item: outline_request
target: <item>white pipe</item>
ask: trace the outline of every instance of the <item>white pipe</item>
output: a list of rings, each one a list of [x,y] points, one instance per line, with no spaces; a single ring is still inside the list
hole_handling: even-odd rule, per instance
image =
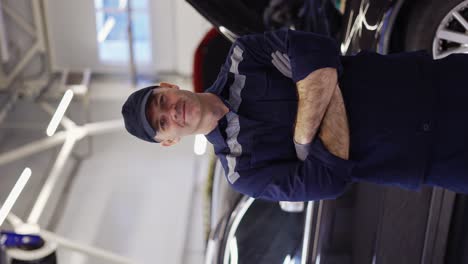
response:
[[[88,136],[101,134],[120,130],[123,130],[124,126],[124,124],[123,119],[114,119],[116,120],[112,120],[99,122],[85,124],[83,127],[85,129],[86,133]]]
[[[10,57],[8,49],[8,39],[7,34],[5,28],[5,23],[4,19],[3,10],[2,5],[3,7],[3,3],[4,2],[0,1],[0,44],[1,58],[3,63],[4,63],[8,62]]]
[[[67,136],[66,131],[60,131],[53,136],[49,137],[27,144],[23,146],[2,154],[0,157],[0,166],[16,160],[21,159],[25,157],[42,151],[60,144],[64,142]]]
[[[7,219],[10,224],[13,228],[15,230],[21,227],[24,223],[21,219],[12,213],[10,212],[7,217]]]
[[[134,39],[133,28],[132,21],[133,23],[132,14],[132,0],[127,0],[126,6],[127,22],[127,38],[128,42],[129,60],[129,72],[131,80],[133,86],[134,88],[137,84],[137,73],[135,57],[134,44]]]
[[[39,50],[39,46],[40,46],[38,42],[36,42],[28,51],[21,60],[15,67],[12,72],[8,74],[6,81],[2,86],[3,89],[8,87],[11,83],[17,76],[28,64],[33,57]]]
[[[33,17],[34,21],[35,31],[32,35],[35,36],[35,41],[34,45],[30,48],[21,60],[8,75],[5,81],[0,88],[0,90],[3,89],[8,88],[13,81],[24,68],[25,68],[36,53],[37,52],[45,52],[45,45],[42,20],[41,21],[40,1],[31,1],[32,5]],[[24,28],[28,28],[22,19],[17,16],[11,14],[15,12],[6,12],[20,25]],[[33,33],[28,31],[28,29],[25,30],[29,33]]]
[[[131,264],[135,264],[134,261],[127,258],[104,250],[89,246],[80,244],[71,240],[64,238],[46,230],[41,230],[39,235],[47,241],[54,242],[58,244],[59,246],[89,255],[117,263]]]
[[[13,9],[9,7],[7,2],[3,1],[3,8],[6,14],[12,18],[23,30],[31,36],[35,37],[35,32],[34,27],[25,22],[21,16],[16,13]]]
[[[36,40],[39,46],[39,48],[38,46],[40,52],[45,52],[45,42],[44,37],[45,39],[44,30],[44,25],[42,24],[43,20],[42,21],[43,14],[42,16],[40,5],[42,1],[34,0],[36,1],[31,1],[34,21],[36,33]]]
[[[49,198],[58,180],[68,158],[69,157],[76,142],[75,138],[68,135],[58,155],[56,160],[46,181],[38,197],[28,218],[27,223],[37,224],[41,215],[43,212]]]
[[[52,118],[47,128],[46,133],[49,137],[53,135],[54,134],[66,111],[73,97],[73,91],[69,89],[64,93],[64,95],[61,101],[58,106],[55,113]]]
[[[10,212],[17,199],[24,188],[26,184],[30,178],[31,174],[31,169],[27,167],[23,171],[16,183],[11,191],[2,207],[0,209],[0,227],[1,227],[4,221]]]
[[[72,133],[73,129],[68,131],[60,131],[51,137],[48,137],[28,144],[13,150],[0,155],[0,166],[8,163],[42,151],[55,146],[65,141],[65,140],[69,134],[82,134],[80,133]],[[92,123],[86,124],[81,127],[77,126],[74,130],[78,131],[79,130],[84,131],[85,135],[91,136],[121,130],[124,128],[123,121],[122,119],[112,120]]]

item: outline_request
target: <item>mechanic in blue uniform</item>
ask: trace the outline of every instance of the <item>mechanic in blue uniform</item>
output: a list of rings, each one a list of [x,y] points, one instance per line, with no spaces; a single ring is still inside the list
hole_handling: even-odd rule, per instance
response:
[[[235,190],[250,196],[269,200],[298,201],[335,198],[344,192],[351,183],[362,181],[398,186],[416,191],[423,184],[445,187],[454,191],[468,193],[468,55],[455,54],[434,62],[425,52],[402,53],[391,55],[381,55],[369,52],[361,52],[354,56],[340,56],[336,43],[332,39],[311,33],[283,29],[278,31],[243,36],[234,43],[215,83],[204,93],[193,93],[167,83],[139,90],[130,95],[122,109],[126,128],[132,135],[150,142],[160,142],[165,146],[174,145],[185,135],[204,134],[212,144],[224,168],[227,180]]]

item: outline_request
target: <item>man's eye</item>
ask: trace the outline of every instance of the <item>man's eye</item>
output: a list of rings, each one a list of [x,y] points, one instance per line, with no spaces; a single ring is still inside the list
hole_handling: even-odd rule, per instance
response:
[[[161,119],[160,122],[160,127],[163,131],[165,129],[166,123],[164,119]]]
[[[163,106],[165,99],[164,95],[161,95],[160,102],[161,106],[162,104]]]

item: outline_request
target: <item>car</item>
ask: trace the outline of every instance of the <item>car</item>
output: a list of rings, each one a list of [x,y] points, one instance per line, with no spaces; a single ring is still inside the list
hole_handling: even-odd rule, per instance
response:
[[[397,187],[379,186],[367,183],[359,183],[354,185],[339,199],[304,203],[301,210],[294,211],[275,203],[254,200],[233,192],[229,197],[229,203],[222,203],[226,198],[213,194],[212,201],[217,201],[217,210],[211,212],[212,216],[207,251],[207,263],[412,263],[468,263],[468,255],[464,249],[468,247],[468,227],[464,224],[468,218],[468,205],[467,196],[439,188],[424,187],[418,192],[407,191]],[[364,49],[384,54],[425,49],[437,60],[453,53],[468,52],[468,0],[343,0],[339,1],[319,0],[290,1],[276,0],[251,1],[187,0],[195,9],[212,23],[214,27],[209,38],[204,39],[197,50],[194,68],[194,88],[199,92],[210,86],[215,79],[232,42],[239,36],[284,27],[314,32],[327,35],[339,41],[342,55],[353,55]],[[272,211],[289,213],[291,218],[298,217],[310,225],[307,229],[303,226],[281,225],[281,217],[270,217],[265,225],[265,220],[255,222],[248,215],[262,215]],[[302,230],[302,237],[308,237],[308,244],[282,245],[274,244],[274,235],[268,226],[281,226],[276,232],[296,234]],[[250,240],[237,240],[237,258],[232,257],[231,245],[234,234],[246,231],[256,235]],[[278,253],[274,262],[265,262],[255,258],[255,247],[268,248],[261,254]],[[249,245],[252,255],[239,251],[239,242]],[[300,249],[308,254],[296,255]],[[222,171],[218,171],[218,178],[222,178]],[[243,224],[253,228],[244,230]]]
[[[187,0],[196,10],[206,18],[224,35],[232,41],[235,37],[251,33],[258,33],[268,30],[286,26],[301,30],[310,31],[331,36],[343,43],[341,48],[342,54],[353,54],[363,49],[372,50],[383,54],[402,51],[425,49],[431,53],[436,58],[441,58],[452,53],[468,53],[468,38],[466,34],[468,27],[468,0],[448,0],[444,1],[434,0],[264,0],[258,1],[226,0]]]
[[[434,190],[426,187],[423,191],[415,193],[398,189],[367,184],[356,184],[342,196],[335,200],[300,202],[295,203],[273,202],[256,199],[237,193],[229,187],[224,178],[224,172],[218,161],[213,178],[211,196],[210,216],[205,264],[230,263],[334,263],[346,264],[355,263],[465,263],[459,254],[466,254],[462,243],[448,262],[446,245],[449,241],[448,229],[454,208],[453,193],[446,193],[442,190]],[[459,226],[463,227],[467,219],[458,217]],[[461,234],[462,240],[467,238]]]
[[[355,54],[362,50],[369,50],[384,54],[406,51],[421,50],[427,50],[436,59],[445,57],[452,53],[468,53],[468,38],[465,34],[468,30],[468,0],[449,0],[445,1],[433,0],[330,0],[271,0],[253,1],[231,0],[187,0],[195,9],[212,23],[216,30],[227,40],[219,40],[220,36],[211,37],[216,44],[216,48],[211,49],[210,54],[204,54],[206,60],[216,59],[209,62],[211,70],[202,72],[206,80],[202,87],[208,87],[216,76],[220,64],[224,61],[225,51],[229,49],[230,43],[238,36],[253,33],[257,33],[286,26],[300,30],[310,31],[327,35],[334,38],[341,43],[340,47],[342,55],[350,55]],[[205,47],[214,43],[206,42]],[[198,78],[196,73],[193,77]],[[203,68],[208,66],[207,62]]]
[[[210,234],[208,239],[205,263],[209,264],[220,263],[303,263],[302,259],[313,254],[313,240],[317,238],[310,234],[320,231],[312,229],[318,226],[317,221],[321,221],[318,215],[321,210],[318,206],[322,203],[311,201],[306,203],[300,202],[296,203],[286,202],[273,202],[256,199],[239,194],[232,190],[224,179],[223,170],[218,160],[213,171],[213,178],[211,194],[210,219]]]
[[[465,34],[468,29],[468,0],[449,0],[445,1],[431,0],[395,0],[391,1],[375,0],[359,0],[357,1],[348,1],[346,10],[343,17],[342,32],[340,36],[341,46],[341,52],[345,54],[351,54],[363,49],[373,50],[383,54],[403,51],[426,50],[436,59],[442,58],[453,53],[468,53],[468,39]]]

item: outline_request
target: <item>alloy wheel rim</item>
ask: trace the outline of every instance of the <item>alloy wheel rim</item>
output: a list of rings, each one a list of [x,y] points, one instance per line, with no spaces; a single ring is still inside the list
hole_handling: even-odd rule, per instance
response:
[[[433,55],[435,59],[443,58],[454,53],[468,53],[468,0],[465,0],[450,10],[439,24],[434,37],[433,44]]]

